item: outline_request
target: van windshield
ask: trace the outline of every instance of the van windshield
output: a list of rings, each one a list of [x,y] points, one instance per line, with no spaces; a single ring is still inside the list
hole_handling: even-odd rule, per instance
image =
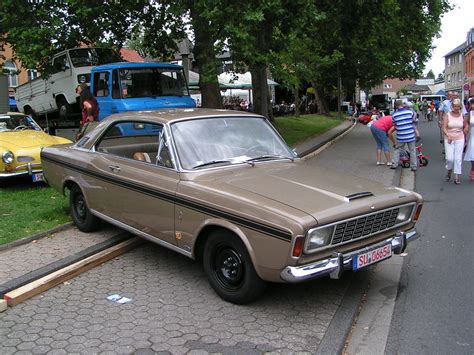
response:
[[[164,68],[144,67],[142,68],[125,68],[119,70],[120,85],[123,98],[156,97],[159,96],[189,96],[189,94],[184,74],[181,68]]]
[[[73,67],[77,67],[94,66],[116,62],[121,62],[123,60],[119,53],[112,49],[102,48],[82,48],[78,49],[70,50],[69,53]]]

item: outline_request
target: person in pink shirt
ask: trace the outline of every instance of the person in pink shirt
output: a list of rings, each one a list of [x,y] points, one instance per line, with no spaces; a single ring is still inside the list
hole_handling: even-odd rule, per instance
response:
[[[390,139],[394,145],[395,144],[395,140],[391,134],[389,136],[388,132],[393,125],[392,116],[384,116],[373,122],[370,128],[372,134],[376,142],[377,148],[376,154],[377,160],[377,165],[383,165],[381,159],[382,151],[383,149],[386,160],[386,165],[392,165],[391,157],[390,148],[388,140]]]

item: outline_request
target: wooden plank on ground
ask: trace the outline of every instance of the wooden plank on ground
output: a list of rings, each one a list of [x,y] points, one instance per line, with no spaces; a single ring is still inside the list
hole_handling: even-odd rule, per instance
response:
[[[93,255],[59,270],[5,294],[4,298],[7,302],[9,306],[13,306],[22,302],[57,285],[118,256],[134,248],[143,242],[142,238],[136,237],[118,244],[110,248]]]

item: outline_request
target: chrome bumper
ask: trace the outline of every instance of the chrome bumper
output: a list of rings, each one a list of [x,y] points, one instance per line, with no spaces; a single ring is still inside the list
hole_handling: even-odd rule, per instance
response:
[[[23,175],[30,175],[30,176],[34,173],[39,173],[43,171],[41,164],[37,163],[29,163],[17,166],[16,166],[14,170],[9,172],[3,171],[5,172],[0,172],[0,178],[3,177],[9,177]]]
[[[404,252],[408,243],[411,242],[419,237],[419,235],[415,229],[409,230],[411,231],[397,233],[396,235],[385,240],[369,246],[343,254],[344,253],[337,253],[332,257],[318,261],[313,263],[300,266],[288,266],[282,271],[280,275],[283,280],[287,282],[297,282],[328,275],[333,279],[337,279],[341,277],[343,271],[352,268],[352,261],[354,256],[376,249],[390,242],[393,254],[399,254]]]

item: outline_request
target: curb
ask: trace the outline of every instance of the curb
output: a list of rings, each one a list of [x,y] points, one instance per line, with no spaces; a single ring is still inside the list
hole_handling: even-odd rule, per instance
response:
[[[22,245],[27,244],[35,240],[37,240],[43,238],[47,236],[67,229],[73,226],[73,222],[69,222],[62,225],[58,226],[46,231],[40,232],[31,236],[20,239],[17,240],[0,246],[0,251],[1,251]]]
[[[119,243],[131,238],[131,234],[124,231],[103,242],[94,245],[67,257],[53,262],[40,268],[21,276],[17,277],[2,284],[0,284],[0,297],[3,298],[4,294],[43,277],[56,271],[102,251],[111,247]]]

